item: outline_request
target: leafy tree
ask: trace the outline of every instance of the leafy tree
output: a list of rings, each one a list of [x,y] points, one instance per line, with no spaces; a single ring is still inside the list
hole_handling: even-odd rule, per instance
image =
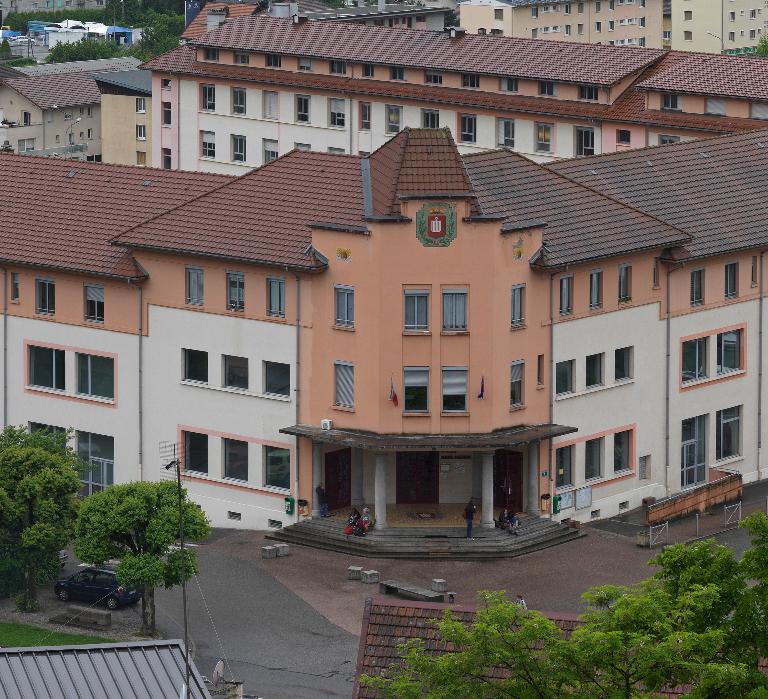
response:
[[[13,588],[13,577],[21,573],[24,590],[17,600],[17,606],[25,612],[38,609],[36,584],[58,564],[58,551],[67,545],[71,537],[77,510],[76,494],[80,488],[79,471],[83,463],[66,444],[67,437],[43,431],[30,433],[23,427],[7,427],[0,435],[0,550],[3,554],[3,576],[12,576],[6,582]]]
[[[95,564],[101,564],[110,559],[120,559],[116,574],[123,585],[143,586],[142,609],[142,633],[152,636],[156,633],[154,589],[160,585],[169,588],[191,578],[198,570],[194,551],[185,548],[184,557],[176,544],[179,534],[179,494],[176,482],[135,482],[113,486],[86,499],[83,503],[77,520],[75,552],[80,559]],[[207,537],[210,530],[208,520],[198,505],[188,500],[184,489],[182,495],[183,524],[185,539],[200,540]]]
[[[9,67],[21,67],[37,65],[37,61],[32,58],[23,57],[21,58],[16,58],[5,62],[5,65]]]
[[[748,531],[752,538],[752,545],[744,554],[740,564],[745,575],[751,583],[746,593],[748,600],[745,612],[741,618],[747,627],[745,634],[752,640],[752,647],[755,655],[768,657],[768,600],[768,516],[760,511],[744,519],[739,525]]]
[[[12,55],[11,47],[7,39],[3,39],[0,43],[0,59],[10,59]]]
[[[757,45],[756,50],[756,55],[762,58],[768,58],[768,35],[764,34],[761,38]]]
[[[142,39],[130,49],[130,53],[144,61],[173,49],[179,45],[180,37],[184,30],[184,15],[171,15],[149,12],[145,19]]]
[[[67,19],[72,19],[84,22],[98,22],[108,24],[107,17],[103,9],[77,9],[73,10],[62,10],[58,11],[52,10],[44,11],[22,12],[9,12],[5,20],[5,24],[15,31],[27,32],[29,21],[61,22]]]
[[[73,43],[59,43],[51,50],[46,60],[47,63],[58,63],[118,57],[125,54],[124,50],[117,42],[109,40],[105,41],[94,39],[84,39]]]

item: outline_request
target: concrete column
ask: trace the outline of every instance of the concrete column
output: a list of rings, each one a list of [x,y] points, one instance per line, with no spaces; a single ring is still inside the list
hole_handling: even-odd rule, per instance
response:
[[[362,449],[352,448],[352,492],[351,494],[352,504],[361,510],[364,503],[364,452]]]
[[[323,483],[323,454],[322,445],[318,443],[313,443],[312,452],[312,471],[313,475],[312,482],[312,491],[311,495],[312,501],[312,508],[311,513],[312,517],[320,517],[320,510],[316,492],[315,490],[320,483]]]
[[[526,496],[525,510],[529,515],[540,516],[539,499],[539,466],[540,442],[535,442],[528,445],[528,466]]]
[[[378,453],[375,456],[374,504],[375,526],[376,529],[383,529],[387,528],[387,516],[386,511],[387,495],[386,491],[387,485],[387,467],[386,454]]]
[[[482,518],[481,523],[483,527],[494,528],[494,509],[493,502],[494,498],[493,483],[493,476],[494,454],[490,452],[482,454]]]

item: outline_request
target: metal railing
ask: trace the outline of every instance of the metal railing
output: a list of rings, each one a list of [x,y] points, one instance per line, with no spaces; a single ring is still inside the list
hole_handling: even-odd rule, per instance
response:
[[[649,527],[649,547],[653,548],[658,544],[666,544],[669,536],[669,522],[667,521],[662,524]]]
[[[726,528],[736,526],[738,525],[742,518],[742,502],[740,501],[732,505],[724,505],[724,525]]]

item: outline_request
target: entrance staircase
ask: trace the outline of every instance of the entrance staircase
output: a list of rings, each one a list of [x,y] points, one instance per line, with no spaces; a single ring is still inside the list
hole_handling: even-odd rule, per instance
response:
[[[473,541],[466,539],[465,529],[456,527],[395,527],[383,530],[373,530],[363,537],[348,536],[343,533],[345,523],[332,518],[306,520],[266,534],[268,539],[371,558],[393,559],[466,560],[512,558],[573,540],[585,534],[549,519],[534,517],[523,517],[517,535],[498,529],[484,529],[476,522]]]

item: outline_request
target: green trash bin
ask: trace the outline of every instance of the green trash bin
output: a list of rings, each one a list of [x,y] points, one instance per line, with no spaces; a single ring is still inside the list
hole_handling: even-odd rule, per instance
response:
[[[294,513],[295,499],[289,495],[284,498],[285,512],[286,514],[291,515]]]
[[[552,500],[553,504],[553,514],[559,514],[560,510],[561,496],[557,495],[555,495]]]

